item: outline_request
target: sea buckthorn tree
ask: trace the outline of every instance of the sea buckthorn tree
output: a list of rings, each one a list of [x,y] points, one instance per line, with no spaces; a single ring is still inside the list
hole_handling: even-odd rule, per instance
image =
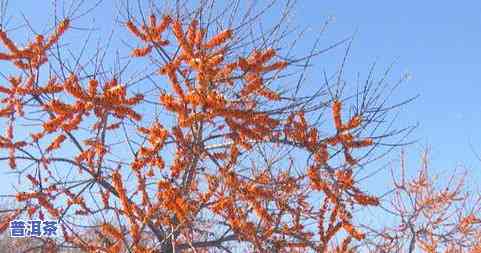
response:
[[[420,167],[413,171],[417,174],[410,178],[406,175],[408,171],[403,151],[400,166],[392,173],[394,186],[391,192],[385,197],[382,205],[386,211],[386,220],[391,220],[373,230],[373,226],[365,226],[370,233],[366,241],[370,252],[420,252],[433,253],[437,252],[452,253],[472,253],[481,251],[481,197],[477,188],[470,189],[469,178],[470,173],[465,169],[456,171],[449,170],[442,173],[436,173],[431,167],[429,159],[429,152],[425,151],[422,156]]]
[[[0,59],[7,67],[1,71],[4,79],[0,84],[0,115],[5,131],[0,137],[1,160],[24,181],[8,196],[17,202],[15,208],[2,211],[1,231],[6,231],[10,221],[21,217],[60,220],[62,236],[55,238],[38,238],[37,249],[54,252],[74,248],[88,252],[348,252],[353,244],[365,238],[365,231],[354,221],[354,212],[365,207],[379,205],[379,199],[366,191],[358,179],[359,172],[395,145],[406,129],[393,130],[390,123],[391,112],[404,102],[389,103],[389,99],[398,83],[390,84],[383,75],[378,81],[371,70],[365,81],[352,84],[345,80],[343,72],[350,46],[349,38],[322,49],[319,37],[308,54],[298,55],[295,49],[300,36],[288,24],[294,2],[288,1],[259,4],[237,1],[208,1],[148,1],[121,1],[115,28],[129,34],[121,39],[122,33],[102,34],[108,43],[123,40],[119,48],[79,42],[68,36],[80,33],[95,34],[96,30],[82,27],[84,2],[55,3],[54,28],[15,40],[6,22],[2,22]],[[346,55],[332,75],[310,64],[330,48],[347,46]],[[311,80],[306,78],[308,70],[314,70],[318,78]],[[24,29],[32,28],[26,18]]]

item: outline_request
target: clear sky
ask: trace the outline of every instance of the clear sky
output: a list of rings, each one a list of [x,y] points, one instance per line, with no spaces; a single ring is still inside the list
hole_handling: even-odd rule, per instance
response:
[[[300,1],[298,20],[302,23],[311,24],[330,15],[336,17],[325,37],[340,37],[356,32],[346,75],[353,75],[357,72],[366,73],[369,64],[377,60],[380,66],[386,66],[396,59],[394,77],[408,71],[413,77],[400,89],[399,96],[410,96],[418,94],[421,96],[403,110],[400,123],[420,123],[419,127],[410,137],[418,143],[406,148],[410,160],[417,159],[420,151],[427,146],[431,147],[433,166],[439,169],[451,169],[459,165],[466,165],[478,179],[481,166],[472,149],[481,154],[481,133],[479,129],[481,121],[481,60],[481,4],[476,1],[464,1],[460,2],[442,1],[328,1]]]
[[[478,161],[473,151],[481,152],[481,134],[478,129],[481,124],[481,3],[474,1],[453,2],[449,1],[341,1],[337,0],[307,1],[300,0],[296,7],[293,22],[303,27],[318,27],[331,16],[335,17],[324,36],[325,40],[322,44],[328,46],[330,42],[335,41],[356,33],[350,56],[345,72],[347,78],[355,78],[358,72],[362,75],[367,73],[371,63],[378,61],[377,73],[380,74],[391,63],[396,61],[392,76],[395,80],[408,71],[413,76],[398,92],[399,100],[420,94],[418,99],[403,108],[399,121],[400,127],[419,123],[419,126],[409,138],[418,142],[406,148],[409,160],[417,160],[422,149],[427,146],[431,146],[433,166],[440,169],[451,169],[461,164],[471,170],[474,178],[481,178],[481,161]],[[42,1],[10,1],[9,13],[14,19],[21,20],[20,12],[31,18],[33,26],[43,27],[36,22],[51,22],[49,11],[50,5],[39,4]],[[103,32],[107,31],[116,10],[112,8],[112,1],[104,1],[92,15],[96,17],[95,23],[102,24]],[[341,54],[328,54],[317,62],[320,71],[326,65],[339,64]],[[304,41],[308,46],[313,41]],[[393,159],[397,154],[392,154]]]

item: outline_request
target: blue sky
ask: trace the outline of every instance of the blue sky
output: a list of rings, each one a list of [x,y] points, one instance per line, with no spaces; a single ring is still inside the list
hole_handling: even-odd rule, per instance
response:
[[[419,152],[428,145],[432,151],[432,165],[438,169],[451,169],[462,164],[472,171],[473,175],[479,178],[481,164],[473,152],[473,148],[481,154],[481,148],[479,127],[481,122],[481,102],[479,95],[481,91],[480,61],[481,55],[481,4],[475,1],[466,1],[459,3],[444,1],[433,2],[429,1],[321,1],[315,6],[307,1],[300,2],[298,19],[300,23],[311,24],[330,16],[334,16],[335,20],[330,27],[325,37],[342,37],[356,32],[355,40],[353,44],[346,75],[366,72],[368,65],[374,61],[378,61],[380,66],[386,66],[396,59],[394,77],[408,71],[412,77],[400,90],[399,96],[410,96],[420,94],[419,98],[404,108],[401,122],[420,123],[419,127],[411,136],[418,143],[406,148],[409,160],[417,160]]]
[[[298,1],[292,21],[302,27],[318,27],[329,17],[335,17],[324,36],[325,40],[321,44],[327,46],[334,41],[356,34],[346,69],[346,79],[355,78],[357,73],[366,75],[371,63],[378,62],[377,74],[381,74],[388,65],[396,61],[391,78],[396,79],[405,73],[410,73],[413,77],[401,87],[397,93],[400,100],[413,96],[420,95],[418,99],[403,108],[399,122],[400,127],[419,123],[419,127],[409,138],[418,142],[406,148],[409,161],[415,166],[421,151],[427,146],[431,147],[433,166],[438,169],[452,169],[459,165],[465,165],[471,172],[474,178],[481,178],[481,162],[476,159],[473,149],[481,154],[481,134],[478,129],[481,124],[481,105],[479,98],[481,91],[480,59],[481,55],[481,3],[469,0],[462,3],[444,2],[412,1]],[[14,20],[21,21],[20,12],[33,19],[32,24],[36,27],[41,27],[40,23],[51,22],[51,18],[46,7],[26,1],[11,1],[9,14],[13,16]],[[95,22],[101,26],[104,32],[108,32],[115,10],[111,8],[111,1],[106,1],[91,15],[96,17]],[[339,64],[343,51],[338,49],[336,53],[329,53],[320,57],[316,64],[319,69]],[[307,34],[305,45],[312,43],[313,34]],[[395,153],[390,157],[395,158]]]

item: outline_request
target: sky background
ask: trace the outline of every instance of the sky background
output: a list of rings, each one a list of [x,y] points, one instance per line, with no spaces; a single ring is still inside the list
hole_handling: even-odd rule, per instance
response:
[[[399,97],[420,95],[415,101],[405,107],[402,113],[400,123],[419,123],[419,126],[410,137],[418,142],[406,149],[409,161],[418,160],[420,151],[430,146],[433,169],[441,170],[450,169],[461,166],[468,168],[475,182],[480,175],[481,163],[474,152],[481,153],[481,136],[479,129],[481,118],[481,101],[480,97],[481,85],[480,65],[481,49],[481,5],[474,1],[464,1],[464,3],[419,1],[318,1],[315,7],[311,1],[303,1],[299,3],[300,14],[298,16],[300,22],[310,24],[328,16],[333,16],[334,20],[325,37],[341,37],[355,32],[355,38],[345,73],[353,75],[358,72],[365,73],[372,62],[377,61],[379,66],[388,66],[391,62],[396,61],[392,76],[408,73],[413,77],[398,91]]]
[[[396,62],[391,76],[394,80],[409,72],[412,77],[396,93],[400,100],[419,95],[417,99],[403,108],[398,123],[400,127],[419,124],[418,128],[408,138],[417,142],[406,148],[406,152],[409,163],[415,166],[421,152],[425,147],[430,147],[432,166],[437,170],[449,170],[462,166],[468,169],[474,183],[481,178],[481,162],[476,157],[475,151],[481,154],[481,134],[478,129],[481,124],[481,104],[480,100],[481,88],[481,3],[474,1],[465,1],[461,3],[448,2],[416,1],[343,1],[326,0],[322,1],[298,1],[291,22],[302,27],[312,27],[312,33],[327,19],[334,17],[320,44],[326,45],[356,33],[345,71],[345,77],[354,79],[358,73],[365,77],[371,64],[377,62],[377,71],[378,77],[392,62]],[[41,29],[43,23],[52,21],[47,5],[37,4],[41,1],[10,1],[9,13],[13,18],[12,24],[22,19],[21,13],[29,18],[33,26]],[[117,12],[110,1],[105,1],[92,14],[92,21],[102,26],[103,32],[107,32],[113,23],[112,18]],[[332,53],[327,53],[316,61],[316,68],[331,67],[340,63],[343,50]],[[310,33],[303,42],[306,46],[313,43]],[[5,193],[7,184],[2,184],[0,193]],[[8,182],[8,178],[0,174],[0,179]],[[395,159],[398,153],[393,153],[390,158]]]

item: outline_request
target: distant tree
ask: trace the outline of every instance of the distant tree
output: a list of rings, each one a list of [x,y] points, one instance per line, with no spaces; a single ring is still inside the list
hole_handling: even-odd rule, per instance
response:
[[[105,58],[106,50],[98,47],[88,60],[83,60],[91,45],[86,42],[78,56],[69,50],[80,43],[67,43],[68,33],[82,32],[73,28],[82,16],[75,7],[62,18],[57,17],[53,31],[16,41],[6,27],[2,26],[0,40],[4,47],[0,59],[10,67],[1,73],[6,79],[0,86],[0,116],[7,132],[0,138],[1,158],[24,180],[19,191],[11,193],[19,207],[3,213],[0,230],[6,231],[11,220],[21,217],[50,218],[60,220],[63,237],[42,241],[34,247],[51,247],[52,252],[73,247],[89,252],[347,252],[353,242],[365,239],[365,232],[353,221],[353,211],[364,207],[379,205],[379,199],[365,192],[358,181],[357,170],[384,155],[409,129],[393,130],[389,121],[392,111],[405,102],[391,105],[388,101],[398,83],[390,85],[384,77],[375,80],[371,71],[366,80],[350,86],[343,78],[344,60],[334,76],[322,75],[322,81],[305,83],[305,75],[312,60],[323,52],[316,41],[308,56],[290,55],[294,33],[287,25],[290,9],[296,2],[285,1],[283,6],[272,0],[263,6],[239,1],[212,1],[172,1],[171,7],[160,10],[165,1],[152,1],[147,9],[140,3],[138,12],[127,1],[122,2],[124,18],[118,25],[132,34],[127,44],[135,44],[130,51],[120,51],[112,66]],[[280,8],[279,22],[268,26],[261,22],[270,9]]]
[[[428,152],[422,155],[421,166],[417,171],[417,175],[411,179],[406,178],[405,158],[403,154],[401,161],[401,174],[393,173],[394,189],[386,198],[383,204],[387,212],[386,216],[394,218],[394,224],[384,224],[378,231],[373,231],[372,236],[367,240],[372,252],[422,252],[435,253],[439,252],[452,253],[472,253],[481,251],[481,197],[478,192],[469,192],[468,187],[466,173],[455,173],[446,175],[433,173],[429,163]]]

